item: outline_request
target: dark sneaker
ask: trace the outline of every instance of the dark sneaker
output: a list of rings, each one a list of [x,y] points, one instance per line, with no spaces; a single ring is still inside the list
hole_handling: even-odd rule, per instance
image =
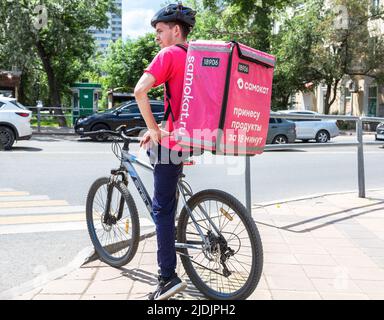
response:
[[[154,292],[149,294],[148,299],[149,300],[166,300],[168,299],[179,292],[183,290],[187,287],[187,284],[185,283],[175,274],[174,276],[169,279],[166,280],[159,277],[159,283],[157,288]]]

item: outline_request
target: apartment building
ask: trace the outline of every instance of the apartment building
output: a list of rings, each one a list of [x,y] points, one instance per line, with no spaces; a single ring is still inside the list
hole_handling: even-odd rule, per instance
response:
[[[122,0],[115,0],[114,3],[117,9],[118,13],[114,13],[108,12],[109,22],[109,27],[105,29],[98,30],[94,28],[91,29],[90,32],[94,37],[98,52],[105,53],[110,43],[122,38]]]

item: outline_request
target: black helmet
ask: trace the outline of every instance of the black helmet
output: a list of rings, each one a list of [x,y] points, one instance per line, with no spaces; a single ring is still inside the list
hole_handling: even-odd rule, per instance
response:
[[[157,12],[151,21],[151,25],[155,28],[156,24],[160,22],[180,22],[186,25],[191,28],[194,27],[196,21],[195,20],[196,12],[190,8],[183,6],[181,2],[177,4],[171,4],[163,8]]]

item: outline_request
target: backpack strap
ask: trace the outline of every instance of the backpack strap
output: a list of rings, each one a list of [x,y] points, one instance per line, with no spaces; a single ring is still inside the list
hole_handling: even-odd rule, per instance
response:
[[[166,122],[168,119],[170,114],[172,116],[172,120],[174,123],[175,119],[171,108],[170,98],[171,100],[171,96],[168,80],[166,83],[165,81],[166,93],[167,108],[165,112],[163,121]],[[174,45],[182,49],[186,52],[188,51],[187,47],[183,45],[179,44]]]

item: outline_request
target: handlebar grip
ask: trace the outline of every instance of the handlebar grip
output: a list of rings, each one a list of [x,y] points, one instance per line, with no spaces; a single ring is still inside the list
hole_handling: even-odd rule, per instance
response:
[[[136,143],[140,143],[141,141],[141,139],[139,138],[134,137],[130,137],[126,135],[126,132],[130,132],[132,130],[129,130],[125,132],[123,131],[121,131],[121,137],[122,135],[123,139],[128,140],[131,142]]]

